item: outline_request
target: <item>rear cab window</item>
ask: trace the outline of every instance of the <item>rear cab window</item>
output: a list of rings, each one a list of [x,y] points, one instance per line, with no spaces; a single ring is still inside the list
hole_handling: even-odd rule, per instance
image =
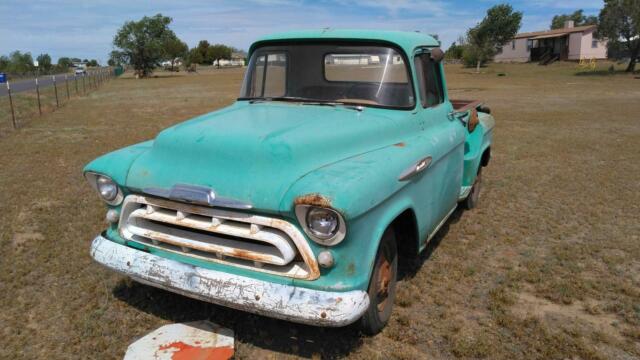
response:
[[[439,64],[431,59],[430,54],[426,53],[417,55],[414,60],[415,62],[416,74],[418,81],[421,103],[424,108],[434,107],[444,102],[444,93],[441,68]]]

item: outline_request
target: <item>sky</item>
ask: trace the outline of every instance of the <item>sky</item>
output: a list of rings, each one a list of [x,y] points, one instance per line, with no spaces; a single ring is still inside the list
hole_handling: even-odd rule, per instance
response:
[[[219,1],[193,0],[122,1],[102,0],[87,1],[77,0],[1,0],[0,5],[0,55],[6,55],[15,50],[30,52],[34,57],[42,53],[49,53],[54,61],[63,56],[93,59],[105,63],[111,50],[113,37],[124,22],[159,13],[172,18],[171,29],[192,48],[204,38],[211,43],[221,43],[246,50],[255,38],[274,32],[303,29],[344,28],[416,31],[439,35],[444,49],[483,18],[488,8],[503,1],[478,0],[474,1],[414,0],[353,0],[267,0]],[[513,0],[507,2],[524,14],[521,32],[548,29],[553,16],[583,9],[586,15],[597,15],[603,6],[603,0],[539,0],[535,1]]]

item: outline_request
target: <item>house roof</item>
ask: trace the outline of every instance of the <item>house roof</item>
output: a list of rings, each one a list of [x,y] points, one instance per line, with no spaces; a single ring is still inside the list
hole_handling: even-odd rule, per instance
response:
[[[373,30],[324,29],[312,30],[294,31],[274,34],[263,37],[257,40],[250,48],[249,53],[251,54],[258,43],[273,41],[298,40],[353,40],[376,41],[385,41],[396,45],[406,52],[407,54],[411,54],[415,48],[424,46],[429,47],[435,47],[439,46],[439,42],[433,37],[423,33],[413,32]]]
[[[571,33],[582,32],[594,29],[596,28],[596,25],[583,25],[585,26],[580,26],[569,28],[565,28],[534,32],[523,33],[517,34],[514,38],[518,39],[519,38],[531,38],[536,37],[540,39],[542,38],[563,36]]]

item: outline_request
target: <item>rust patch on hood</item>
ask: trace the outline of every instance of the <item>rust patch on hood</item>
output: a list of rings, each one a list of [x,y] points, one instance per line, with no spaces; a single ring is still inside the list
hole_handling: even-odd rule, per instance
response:
[[[400,147],[404,147],[407,145],[403,142],[399,142],[397,143],[392,146]]]
[[[304,195],[298,197],[294,200],[295,205],[308,205],[331,208],[332,206],[330,199],[320,194],[316,193]]]

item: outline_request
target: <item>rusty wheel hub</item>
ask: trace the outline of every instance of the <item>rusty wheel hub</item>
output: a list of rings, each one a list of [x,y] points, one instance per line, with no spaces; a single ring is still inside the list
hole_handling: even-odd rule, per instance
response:
[[[378,289],[377,294],[377,300],[378,302],[377,307],[379,312],[384,311],[388,299],[389,291],[389,285],[391,281],[392,274],[390,262],[385,257],[381,257],[381,262],[379,268],[377,280]]]

